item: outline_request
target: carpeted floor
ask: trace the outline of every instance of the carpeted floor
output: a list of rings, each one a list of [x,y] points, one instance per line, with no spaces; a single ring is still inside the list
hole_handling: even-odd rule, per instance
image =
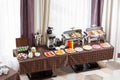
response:
[[[54,77],[46,79],[37,79],[40,80],[120,80],[120,63],[114,62],[115,61],[111,61],[109,62],[105,63],[107,62],[99,62],[99,65],[103,68],[100,69],[88,71],[76,73],[70,68],[72,67],[67,67],[60,69],[55,70],[54,73],[58,74],[57,75],[57,77]],[[22,75],[20,76],[21,80],[29,80],[27,76],[26,75]]]

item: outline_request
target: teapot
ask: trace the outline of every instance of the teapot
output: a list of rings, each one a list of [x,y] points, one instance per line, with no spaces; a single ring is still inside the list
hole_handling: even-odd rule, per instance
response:
[[[31,52],[29,52],[28,57],[31,58],[33,57],[33,53]]]

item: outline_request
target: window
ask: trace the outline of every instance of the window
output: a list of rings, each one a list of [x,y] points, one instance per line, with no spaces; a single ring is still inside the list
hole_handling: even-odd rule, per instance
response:
[[[75,29],[79,29],[77,28],[84,30],[88,27],[90,27],[91,13],[91,0],[51,0],[50,5],[50,15],[49,22],[49,26],[54,28],[54,32],[57,37],[61,37],[61,34],[65,31],[70,30],[70,28],[75,27]]]

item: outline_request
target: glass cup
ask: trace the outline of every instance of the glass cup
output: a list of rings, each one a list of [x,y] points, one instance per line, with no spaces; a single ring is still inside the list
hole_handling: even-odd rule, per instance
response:
[[[8,68],[4,68],[2,69],[3,73],[3,74],[7,74],[9,70]]]
[[[32,47],[31,50],[32,53],[36,53],[36,48],[34,47]]]

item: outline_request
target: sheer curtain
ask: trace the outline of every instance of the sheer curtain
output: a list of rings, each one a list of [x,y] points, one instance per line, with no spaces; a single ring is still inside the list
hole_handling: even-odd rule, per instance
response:
[[[34,32],[36,33],[37,32],[41,32],[39,33],[43,35],[41,42],[42,45],[46,45],[47,41],[46,43],[46,33],[49,21],[49,17],[50,5],[50,1],[52,0],[34,0]]]
[[[16,46],[15,43],[15,38],[20,36],[20,0],[0,0],[0,55],[2,55],[13,56],[12,51]]]
[[[102,23],[102,27],[103,25],[106,32],[106,36],[108,41],[113,45],[115,49],[114,50],[114,60],[118,60],[117,56],[118,58],[118,53],[120,53],[120,36],[119,38],[120,32],[120,22],[119,24],[120,20],[120,0],[104,0],[104,7],[103,14]]]
[[[20,0],[0,0],[0,60],[2,63],[3,64],[4,64],[14,69],[14,70],[18,70],[19,66],[19,64],[17,60],[17,58],[15,58],[14,59],[12,50],[16,48],[15,42],[15,38],[18,37],[20,37]]]
[[[61,34],[65,31],[70,30],[70,28],[75,27],[75,29],[80,29],[84,30],[88,27],[90,27],[91,21],[91,0],[50,0],[50,11],[49,22],[49,26],[54,28],[54,32],[57,37],[61,37]]]

